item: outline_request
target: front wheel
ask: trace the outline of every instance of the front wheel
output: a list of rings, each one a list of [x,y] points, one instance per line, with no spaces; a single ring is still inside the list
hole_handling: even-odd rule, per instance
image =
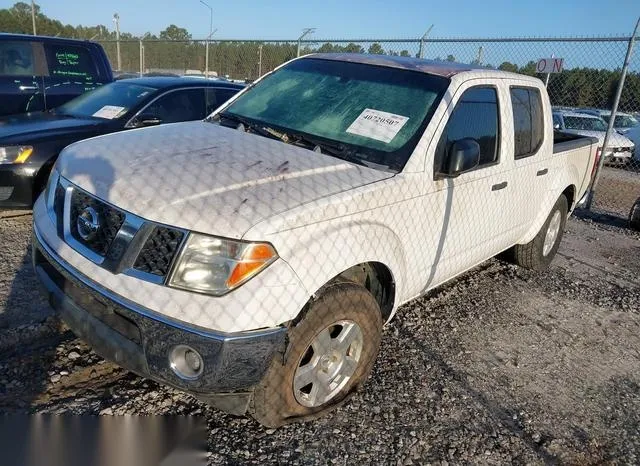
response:
[[[319,297],[310,303],[303,317],[289,331],[289,341],[284,357],[276,358],[264,378],[255,389],[250,414],[260,423],[269,427],[277,427],[287,423],[321,415],[337,405],[365,382],[371,370],[380,346],[382,323],[380,308],[370,292],[360,285],[349,282],[329,285]]]
[[[568,202],[565,196],[561,195],[553,207],[541,229],[533,240],[526,244],[522,245],[517,245],[505,253],[503,257],[507,257],[512,262],[523,267],[536,270],[543,270],[549,266],[556,254],[562,239],[565,227],[568,210]]]

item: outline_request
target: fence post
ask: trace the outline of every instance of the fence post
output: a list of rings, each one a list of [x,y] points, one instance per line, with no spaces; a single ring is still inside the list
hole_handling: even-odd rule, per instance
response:
[[[144,58],[143,60],[144,49],[142,39],[140,39],[139,42],[139,71],[140,77],[142,77],[144,73],[144,62],[143,64]]]
[[[418,57],[420,58],[424,58],[424,54],[425,44],[427,38],[434,25],[432,24],[425,33],[420,39],[420,43]]]
[[[301,44],[303,38],[309,34],[315,32],[315,28],[305,28],[302,33],[297,42],[297,55],[295,56],[299,57],[300,56]]]
[[[590,211],[594,197],[605,159],[605,153],[611,132],[613,131],[615,118],[618,106],[623,88],[630,60],[633,50],[636,36],[640,22],[640,17],[639,17],[635,26],[633,33],[630,37],[628,47],[615,96],[607,129],[604,139],[600,154],[600,156],[591,188],[588,194],[585,208]]]

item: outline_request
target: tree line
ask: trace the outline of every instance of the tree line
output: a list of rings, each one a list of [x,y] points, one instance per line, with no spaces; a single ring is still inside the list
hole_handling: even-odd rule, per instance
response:
[[[187,29],[172,24],[157,34],[148,32],[139,37],[122,30],[120,36],[122,69],[137,72],[140,68],[140,40],[144,48],[144,70],[158,69],[182,71],[191,70],[205,70],[205,41],[194,41]],[[209,53],[209,67],[219,75],[251,81],[297,55],[297,42],[240,41],[211,41]],[[622,70],[601,69],[581,67],[566,69],[561,73],[551,75],[548,88],[553,105],[584,107],[611,108]],[[73,26],[48,17],[36,4],[37,34],[99,41],[103,45],[114,67],[117,62],[116,32],[102,24],[91,26]],[[333,53],[340,52],[382,54],[401,56],[418,56],[417,50],[397,49],[391,44],[386,48],[380,42],[362,43],[312,43],[304,42],[301,54],[316,52]],[[18,2],[8,9],[0,9],[0,32],[31,34],[32,30],[31,5],[24,2]],[[628,73],[619,108],[624,111],[640,111],[640,72],[635,71]],[[544,77],[536,74],[534,60],[522,65],[506,61],[496,66],[474,60],[474,64],[533,76]],[[434,57],[437,61],[457,61],[453,53],[443,57]],[[419,44],[411,43],[416,49]]]

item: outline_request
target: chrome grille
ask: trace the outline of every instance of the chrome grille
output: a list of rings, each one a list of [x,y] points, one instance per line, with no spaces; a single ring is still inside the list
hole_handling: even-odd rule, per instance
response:
[[[104,257],[125,220],[125,215],[122,211],[118,210],[99,200],[76,188],[71,195],[70,208],[70,231],[75,240],[79,242],[94,252]],[[92,237],[86,239],[82,237],[78,229],[78,218],[88,206],[93,208],[98,215],[100,226]]]

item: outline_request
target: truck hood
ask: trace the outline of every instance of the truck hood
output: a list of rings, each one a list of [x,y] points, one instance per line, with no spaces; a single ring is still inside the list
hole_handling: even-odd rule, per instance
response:
[[[278,141],[205,122],[172,124],[102,136],[73,144],[63,151],[58,162],[58,170],[62,176],[83,189],[120,208],[150,220],[195,231],[239,239],[254,225],[272,216],[324,197],[391,177],[390,173],[346,162],[342,160]]]
[[[626,137],[612,130],[608,143],[608,147],[631,147],[634,145],[632,141]],[[571,130],[566,130],[566,132],[583,136],[592,137],[598,138],[600,147],[604,141],[605,132],[601,131],[572,130]]]

